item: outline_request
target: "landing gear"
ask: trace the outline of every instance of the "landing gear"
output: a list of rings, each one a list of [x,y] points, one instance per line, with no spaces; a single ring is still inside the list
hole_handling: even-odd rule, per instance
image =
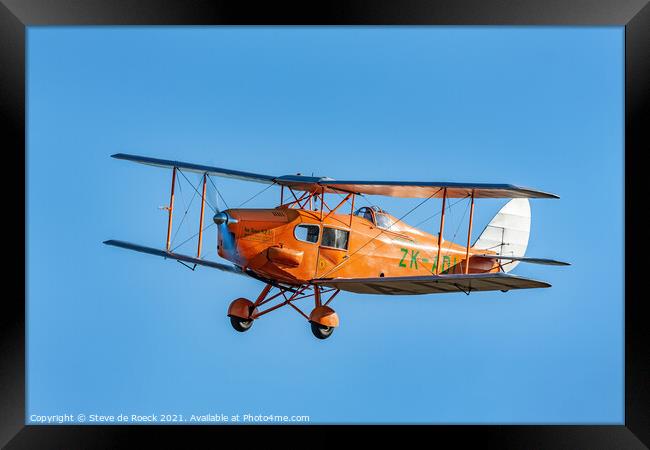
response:
[[[339,323],[338,315],[333,309],[327,306],[340,291],[334,288],[322,288],[316,285],[305,285],[294,287],[275,286],[280,291],[269,296],[272,286],[268,283],[254,302],[244,298],[238,298],[231,303],[228,309],[228,314],[232,327],[239,332],[247,332],[252,326],[254,321],[263,315],[281,307],[287,305],[294,309],[310,323],[311,331],[316,338],[321,340],[329,338]],[[295,300],[313,297],[316,305],[309,315],[306,314],[294,304]],[[268,307],[261,310],[262,306],[277,298],[284,300],[274,306]],[[329,297],[326,301],[320,301],[323,294]]]
[[[247,320],[236,317],[231,316],[230,319],[231,324],[234,329],[239,332],[245,332],[249,330],[252,326],[253,322],[252,318]]]
[[[325,326],[314,322],[310,322],[312,332],[315,337],[322,340],[327,338],[331,336],[334,330],[334,327]]]
[[[315,307],[310,314],[309,319],[311,326],[311,330],[314,336],[319,339],[326,339],[331,336],[335,327],[338,327],[339,323],[338,315],[336,313],[333,309],[325,305],[320,305]],[[320,304],[320,295],[316,295],[317,304]]]
[[[254,303],[247,299],[243,298],[240,298],[233,301],[229,306],[228,313],[232,327],[239,332],[244,332],[249,330],[252,326],[254,317],[252,317],[257,311]]]

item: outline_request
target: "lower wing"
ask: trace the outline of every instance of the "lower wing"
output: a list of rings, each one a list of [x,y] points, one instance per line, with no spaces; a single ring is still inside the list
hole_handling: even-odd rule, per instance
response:
[[[185,255],[166,251],[118,240],[106,240],[104,244],[153,255],[193,264],[205,266],[228,272],[240,274],[245,274],[242,270],[235,266],[197,258]]]
[[[346,291],[365,294],[400,295],[411,295],[441,293],[462,292],[467,293],[478,291],[507,291],[515,289],[544,288],[551,287],[548,283],[504,273],[482,273],[482,274],[392,277],[366,278],[347,278],[315,279],[312,283]]]
[[[540,258],[521,256],[513,256],[490,254],[476,254],[471,257],[476,257],[501,260],[516,261],[536,264],[549,265],[569,266],[571,264],[566,262],[545,258]]]

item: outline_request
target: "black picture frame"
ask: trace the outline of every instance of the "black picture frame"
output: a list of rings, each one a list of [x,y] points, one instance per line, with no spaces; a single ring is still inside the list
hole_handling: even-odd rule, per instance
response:
[[[21,180],[27,189],[25,165],[25,61],[26,27],[34,25],[298,25],[574,25],[625,25],[625,370],[625,425],[566,425],[422,426],[433,443],[444,437],[453,439],[456,444],[471,441],[502,448],[617,448],[643,448],[650,443],[650,348],[646,320],[648,309],[640,281],[644,268],[638,253],[643,251],[643,219],[635,213],[643,210],[642,170],[641,155],[650,148],[648,139],[650,60],[650,7],[647,0],[584,0],[576,1],[544,0],[372,1],[349,1],[287,4],[272,2],[251,5],[245,2],[162,0],[103,1],[99,0],[0,0],[0,106],[3,127],[4,173],[17,173],[15,187]],[[251,428],[215,426],[25,426],[25,296],[26,292],[25,261],[15,262],[27,247],[21,249],[15,236],[25,236],[25,224],[14,218],[14,230],[5,232],[16,244],[16,251],[5,251],[5,274],[9,275],[5,286],[0,332],[0,444],[9,448],[112,448],[130,446],[134,435],[145,437],[149,444],[167,443],[175,436],[199,438],[214,443],[227,430],[249,440]],[[5,190],[3,204],[13,217],[25,217],[25,197],[12,190]],[[330,426],[305,427],[311,443],[323,442],[323,435],[333,431]],[[606,270],[599,264],[594,266],[594,282],[606,282]],[[369,434],[380,437],[393,427],[373,427]],[[265,435],[279,429],[275,426],[263,426]],[[597,214],[609,214],[605,206]],[[599,186],[594,186],[593,195],[598,195]],[[607,230],[603,230],[603,239],[608,239]]]

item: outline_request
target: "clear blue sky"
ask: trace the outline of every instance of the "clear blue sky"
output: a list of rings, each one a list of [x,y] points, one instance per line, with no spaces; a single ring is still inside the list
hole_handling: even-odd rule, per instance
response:
[[[303,414],[320,423],[624,423],[623,246],[624,28],[404,27],[52,28],[28,28],[27,278],[28,358],[27,420],[31,414]],[[110,159],[115,152],[135,153],[276,175],[302,173],[344,178],[512,183],[557,193],[561,200],[532,200],[532,230],[527,255],[571,261],[571,268],[519,265],[514,273],[551,282],[551,289],[489,293],[391,297],[341,293],[333,303],[342,325],[327,342],[314,339],[305,321],[288,307],[259,320],[247,334],[234,332],[225,313],[231,299],[257,296],[262,283],[201,267],[193,272],[174,262],[104,246],[102,240],[116,238],[163,248],[166,231],[166,214],[157,207],[168,202],[170,171]],[[236,205],[265,187],[259,184],[216,180],[230,206]],[[505,201],[477,201],[474,238]],[[451,208],[446,238],[464,241],[465,222],[458,228],[466,203]],[[369,199],[399,217],[419,201],[374,197]],[[414,225],[439,210],[439,201],[430,201],[405,220]],[[248,205],[275,206],[280,190],[273,187]],[[189,214],[175,242],[194,234],[197,218]],[[203,245],[208,256],[216,257],[214,227]],[[421,226],[432,233],[438,223],[431,220]],[[181,249],[192,254],[195,241]],[[192,192],[186,184],[184,202]]]

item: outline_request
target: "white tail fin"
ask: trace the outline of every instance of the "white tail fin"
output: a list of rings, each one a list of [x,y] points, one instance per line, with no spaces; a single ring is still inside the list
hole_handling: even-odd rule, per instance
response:
[[[472,248],[494,251],[499,255],[507,256],[520,257],[525,255],[530,233],[531,215],[530,205],[528,199],[522,198],[511,199],[506,205],[504,205],[501,209],[489,223],[474,244]],[[504,265],[503,270],[508,273],[518,265],[519,261],[514,260]]]

